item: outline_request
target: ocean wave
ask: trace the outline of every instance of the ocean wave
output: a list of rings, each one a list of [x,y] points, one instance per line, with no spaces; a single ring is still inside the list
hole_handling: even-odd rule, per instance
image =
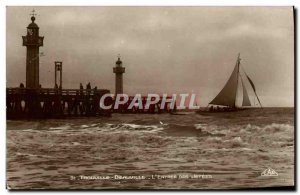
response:
[[[248,144],[244,141],[243,141],[241,137],[236,137],[225,139],[222,137],[210,137],[205,140],[205,147],[210,148],[212,147],[217,148],[237,148],[244,147]]]
[[[194,127],[198,130],[206,130],[207,128],[207,124],[194,124]]]
[[[224,143],[228,148],[232,148],[243,147],[247,144],[240,138],[242,137],[234,137],[234,138],[229,140],[225,140]]]
[[[41,158],[39,157],[48,158],[52,158],[52,156],[46,155],[37,154],[39,155],[35,154],[26,153],[16,152],[15,154],[18,156],[34,157]]]
[[[164,129],[163,126],[151,125],[144,125],[132,124],[126,123],[123,123],[119,124],[105,124],[102,128],[102,129],[113,130],[121,130],[138,131],[160,131]]]
[[[51,127],[45,130],[37,129],[25,129],[21,131],[32,132],[48,132],[54,134],[64,134],[68,135],[75,134],[85,134],[90,133],[92,134],[98,132],[129,132],[133,131],[148,132],[153,132],[151,133],[163,131],[165,126],[168,126],[166,124],[160,125],[142,125],[127,123],[112,124],[108,123],[96,123],[98,124],[94,124],[74,125],[64,125],[55,127]]]
[[[65,125],[61,126],[55,127],[50,127],[49,130],[67,130],[71,128],[71,126],[69,125]]]
[[[249,124],[245,127],[247,128],[242,129],[242,131],[249,132],[259,132],[270,133],[285,132],[289,132],[293,131],[294,127],[294,126],[287,124],[282,124],[272,123],[271,125],[267,125],[263,127],[259,127],[259,126]]]
[[[153,146],[156,145],[162,144],[170,139],[167,137],[163,137],[155,134],[151,134],[142,132],[112,132],[110,133],[102,133],[101,136],[102,143],[109,144],[115,144],[126,143],[130,145],[145,145],[152,144]]]
[[[218,137],[210,137],[206,139],[205,143],[212,144],[218,144],[222,143],[222,138]]]
[[[27,132],[31,132],[35,130],[31,129],[23,129],[22,131]]]
[[[91,125],[81,125],[80,128],[87,128],[91,127]]]

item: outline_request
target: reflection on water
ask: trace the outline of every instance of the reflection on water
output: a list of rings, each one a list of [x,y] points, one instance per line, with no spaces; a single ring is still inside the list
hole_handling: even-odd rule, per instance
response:
[[[247,110],[239,112],[210,115],[204,116],[192,113],[185,115],[171,115],[167,114],[155,115],[128,115],[115,114],[110,118],[91,118],[33,121],[7,121],[7,182],[9,187],[15,189],[108,189],[114,188],[173,189],[237,188],[248,187],[288,186],[294,185],[294,113],[292,108],[270,108]],[[172,178],[158,179],[158,176],[169,175],[187,175],[191,176],[196,174],[201,175],[211,175],[213,178],[192,178],[184,179]],[[276,177],[262,177],[261,172],[270,167],[280,175]],[[113,179],[114,175],[127,176],[145,176],[147,179]],[[94,176],[94,179],[79,179],[83,176]],[[109,177],[112,179],[95,179],[96,176]],[[153,180],[152,175],[157,175]]]

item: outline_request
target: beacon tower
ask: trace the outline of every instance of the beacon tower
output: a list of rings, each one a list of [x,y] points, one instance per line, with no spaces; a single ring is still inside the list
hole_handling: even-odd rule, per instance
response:
[[[121,62],[120,57],[119,55],[117,62],[116,60],[116,65],[113,69],[113,71],[115,74],[115,95],[119,94],[123,94],[123,73],[125,73],[125,67],[122,67],[122,60]]]
[[[27,34],[26,36],[22,36],[23,40],[23,46],[27,46],[26,63],[26,88],[30,88],[34,89],[35,88],[39,88],[39,47],[43,45],[43,41],[44,37],[40,37],[39,34],[39,29],[38,25],[34,22],[35,20],[35,15],[33,12],[31,19],[32,22],[28,25],[27,30]]]

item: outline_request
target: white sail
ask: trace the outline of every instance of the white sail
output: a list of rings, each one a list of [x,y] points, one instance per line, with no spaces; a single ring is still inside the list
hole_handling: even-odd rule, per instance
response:
[[[227,106],[234,107],[235,107],[236,96],[238,83],[239,62],[239,61],[239,56],[235,67],[229,79],[223,88],[219,93],[210,103],[210,104]]]
[[[248,94],[246,88],[242,79],[241,77],[242,86],[243,90],[243,99],[242,106],[251,106],[251,102],[250,102]]]

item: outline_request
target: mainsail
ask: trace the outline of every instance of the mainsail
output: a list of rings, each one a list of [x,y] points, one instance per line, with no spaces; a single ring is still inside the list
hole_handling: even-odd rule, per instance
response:
[[[237,90],[238,84],[239,63],[239,60],[240,62],[239,56],[235,67],[229,79],[223,88],[219,93],[209,104],[220,105],[226,106],[235,107],[236,97]]]
[[[242,86],[243,90],[243,99],[242,106],[251,106],[251,102],[250,102],[248,94],[246,88],[242,79],[241,77]]]

